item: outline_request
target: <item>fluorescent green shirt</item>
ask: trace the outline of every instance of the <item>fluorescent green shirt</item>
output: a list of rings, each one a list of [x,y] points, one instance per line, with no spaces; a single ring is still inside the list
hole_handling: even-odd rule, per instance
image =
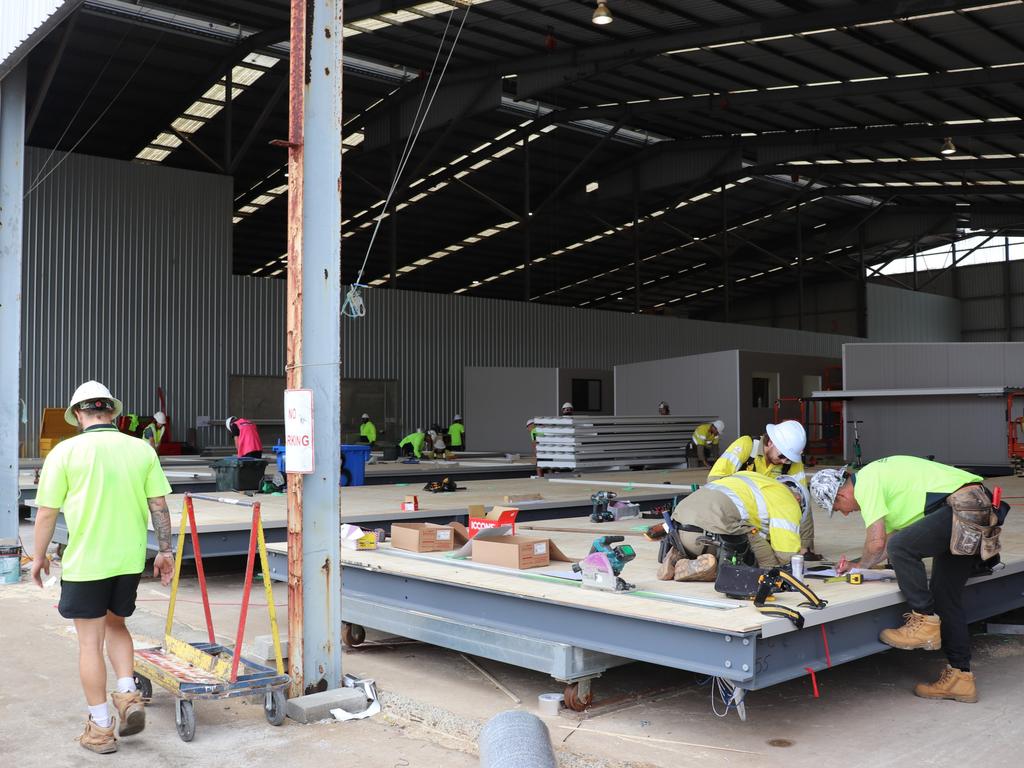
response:
[[[692,439],[695,445],[701,446],[710,445],[717,445],[720,439],[720,435],[711,433],[712,423],[700,424],[694,431]]]
[[[426,437],[425,433],[416,432],[405,437],[399,444],[400,448],[407,444],[411,445],[416,458],[420,458],[422,455],[422,450]]]
[[[158,448],[161,442],[165,432],[165,428],[157,425],[154,423],[146,426],[142,435],[142,439],[152,443],[154,448]]]
[[[892,456],[869,463],[854,475],[854,495],[866,527],[884,517],[887,534],[903,529],[923,518],[928,493],[948,494],[967,484],[983,482],[983,478],[954,467],[912,456]]]
[[[369,443],[375,443],[377,439],[377,433],[375,425],[372,421],[368,421],[365,423],[361,423],[359,431],[361,436],[366,438]]]
[[[171,491],[155,451],[146,442],[119,432],[113,425],[90,427],[86,432],[58,443],[46,458],[41,472],[36,499],[39,506],[62,510],[69,532],[69,539],[62,561],[62,580],[75,582],[99,580],[121,575],[140,573],[145,565],[149,512],[147,499],[167,496]]]
[[[451,448],[462,447],[463,443],[463,436],[465,432],[464,424],[457,422],[450,424],[448,431],[451,438]]]

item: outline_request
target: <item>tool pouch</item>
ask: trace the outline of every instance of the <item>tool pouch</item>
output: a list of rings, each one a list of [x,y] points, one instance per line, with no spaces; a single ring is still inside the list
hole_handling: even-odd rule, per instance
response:
[[[980,545],[980,556],[983,561],[987,561],[998,556],[1001,551],[1000,535],[1002,527],[995,525],[988,528],[982,537]]]
[[[980,553],[983,539],[988,539],[987,547],[997,553],[999,548],[999,527],[992,524],[992,504],[983,486],[971,485],[959,489],[948,496],[947,502],[952,511],[952,520],[950,544],[950,554],[961,556],[970,556]]]

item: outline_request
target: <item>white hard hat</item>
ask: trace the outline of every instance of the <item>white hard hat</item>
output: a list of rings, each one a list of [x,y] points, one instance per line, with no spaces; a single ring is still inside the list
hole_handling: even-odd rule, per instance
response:
[[[787,420],[777,424],[768,424],[765,429],[769,438],[776,446],[785,458],[794,463],[802,461],[802,454],[806,445],[806,433],[802,424],[794,420]]]
[[[815,502],[832,517],[834,501],[838,491],[845,482],[848,473],[843,469],[822,469],[815,473],[810,479],[810,493]]]
[[[78,427],[78,423],[73,412],[75,406],[86,401],[97,400],[109,400],[114,404],[114,418],[121,414],[123,406],[121,401],[113,397],[108,388],[97,381],[91,380],[80,385],[75,391],[64,414],[66,422],[70,425]]]
[[[458,421],[462,419],[462,418],[461,414],[455,414],[453,421]]]
[[[225,425],[226,429],[230,430],[232,425],[232,423],[235,419],[237,417],[230,416],[232,417],[228,417],[225,421]]]
[[[573,406],[571,402],[566,402],[562,404],[562,408],[563,410],[568,409],[573,409]]]
[[[669,407],[667,402],[663,400],[659,402],[658,407],[660,408],[664,407],[667,408]]]
[[[362,419],[368,419],[370,418],[368,413],[363,413],[361,416]]]
[[[163,411],[158,411],[153,414],[153,418],[156,423],[162,425],[166,424],[166,416]]]
[[[723,431],[725,426],[724,421],[720,420],[716,420],[711,423],[720,434]]]
[[[420,434],[424,433],[424,431],[423,427],[419,427],[418,429],[417,427],[417,433],[421,433]]]

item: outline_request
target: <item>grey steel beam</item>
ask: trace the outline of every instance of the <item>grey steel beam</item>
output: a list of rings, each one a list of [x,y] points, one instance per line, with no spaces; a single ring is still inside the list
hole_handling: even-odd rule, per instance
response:
[[[61,37],[56,51],[50,60],[44,76],[34,97],[32,108],[26,121],[25,133],[26,137],[30,136],[35,123],[48,94],[51,84],[63,58],[69,40],[78,20],[78,14],[72,14],[67,22],[61,29]]]
[[[747,175],[773,175],[782,174],[807,175],[812,170],[817,178],[825,180],[849,176],[875,178],[880,174],[893,175],[915,174],[926,175],[935,173],[944,174],[959,174],[965,172],[1009,171],[1024,169],[1024,158],[1008,158],[1006,159],[972,160],[943,160],[892,162],[865,162],[834,164],[799,165],[777,164],[747,169]],[[934,149],[938,157],[939,144]]]
[[[342,111],[342,0],[292,0],[292,46],[306,55],[292,58],[289,200],[288,386],[313,390],[315,468],[311,475],[291,475],[289,491],[289,543],[299,560],[290,571],[289,637],[291,642],[290,670],[301,693],[342,685],[339,514],[340,376],[340,299]],[[301,616],[295,616],[293,600],[301,606]]]
[[[724,94],[728,98],[722,103],[718,103],[717,109],[728,114],[740,114],[747,108],[773,107],[781,104],[862,97],[879,97],[908,92],[920,92],[953,88],[974,88],[1020,81],[1021,73],[1019,66],[963,72],[946,72],[909,78],[891,78],[883,81],[851,82],[813,87],[803,86],[779,90]],[[548,121],[558,122],[626,116],[637,119],[646,115],[662,115],[681,116],[691,112],[706,115],[714,113],[715,108],[709,109],[707,98],[685,98],[665,100],[653,100],[637,103],[624,102],[607,105],[560,110],[545,116]]]
[[[1024,196],[1024,186],[1006,183],[1007,184],[975,184],[935,187],[880,187],[876,188],[864,187],[822,187],[816,192],[825,197],[867,196],[884,194],[893,197],[913,197],[1016,196]]]
[[[24,149],[27,65],[23,63],[0,79],[0,365],[6,373],[0,379],[0,539],[18,539],[19,504],[18,463],[20,420],[19,416],[22,264],[23,252],[23,210],[25,159]]]
[[[247,153],[256,137],[263,127],[288,87],[288,79],[283,77],[271,95],[267,100],[256,120],[252,125],[243,141],[231,159],[229,169],[232,174],[236,171]]]

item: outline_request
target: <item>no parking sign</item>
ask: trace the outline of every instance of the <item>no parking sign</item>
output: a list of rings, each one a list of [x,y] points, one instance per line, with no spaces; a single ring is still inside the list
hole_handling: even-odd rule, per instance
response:
[[[285,462],[286,472],[290,474],[309,474],[314,472],[313,394],[311,389],[291,389],[284,392],[285,433]]]

